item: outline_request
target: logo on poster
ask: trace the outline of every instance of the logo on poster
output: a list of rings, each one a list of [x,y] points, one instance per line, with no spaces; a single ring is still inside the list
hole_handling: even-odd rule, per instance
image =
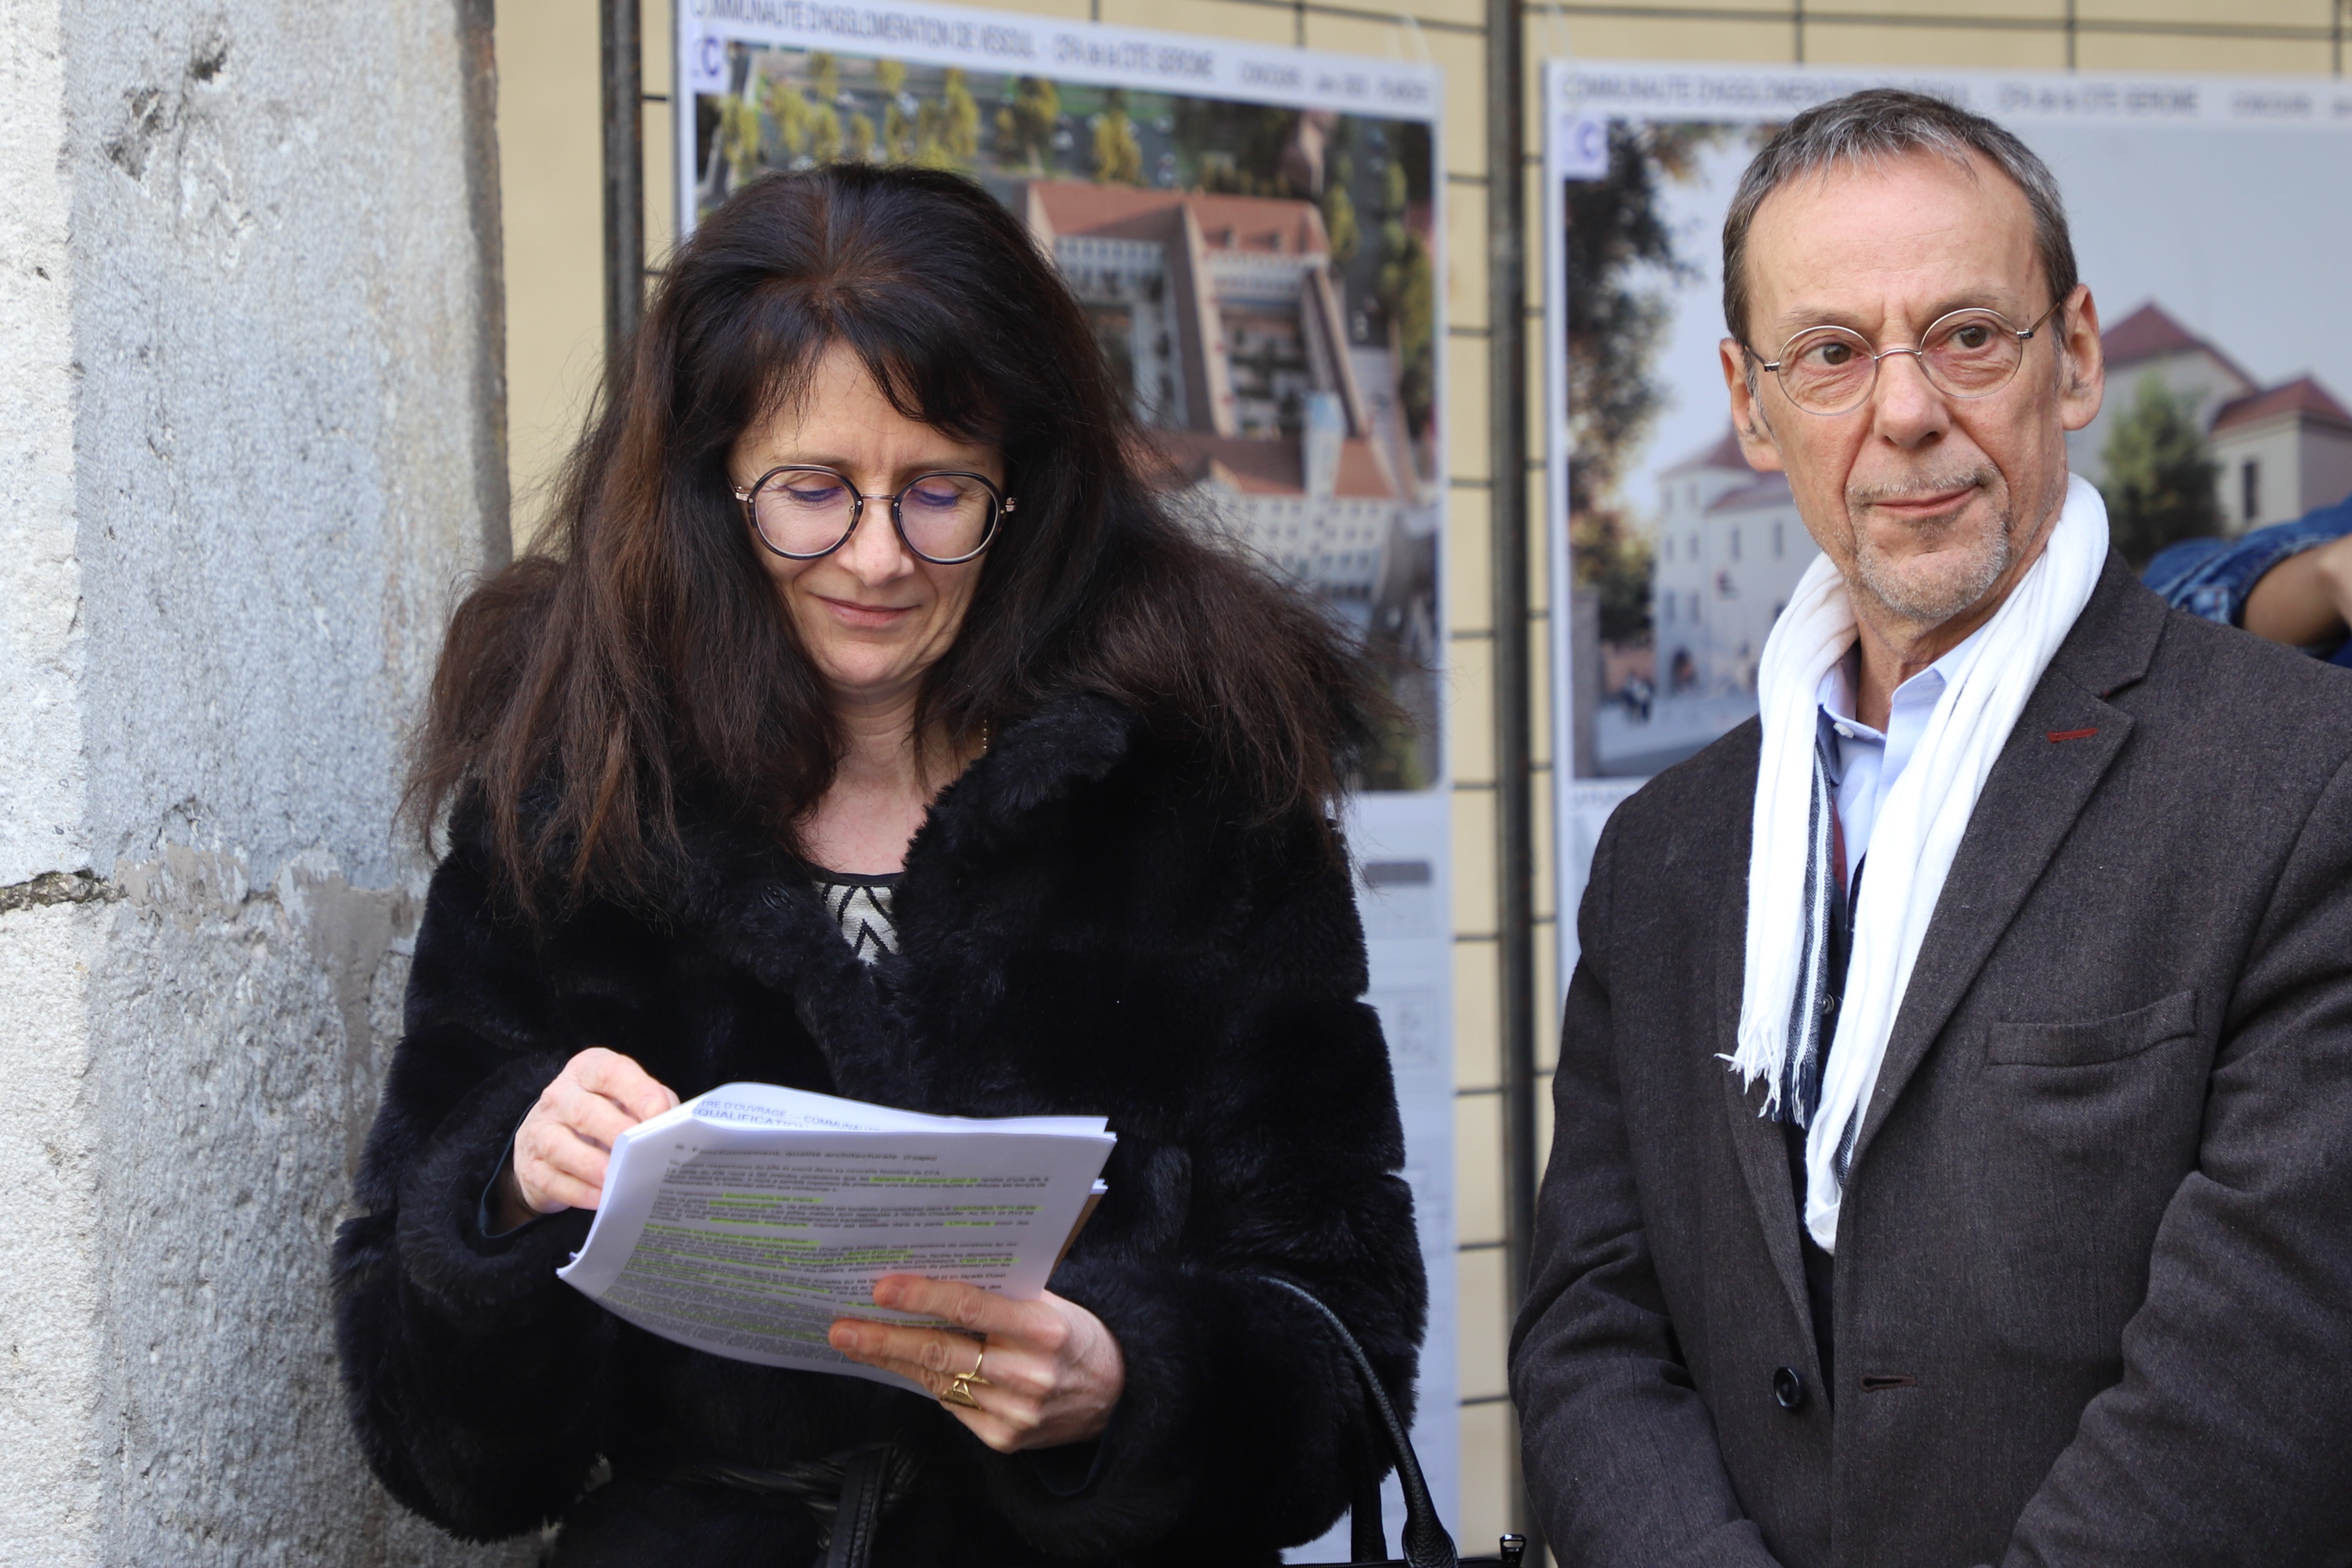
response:
[[[1570,180],[1590,180],[1605,178],[1609,170],[1607,118],[1601,115],[1578,114],[1561,117],[1556,123],[1557,144],[1554,161],[1560,178]]]
[[[705,34],[691,41],[681,56],[688,67],[688,89],[691,91],[724,90],[726,83],[726,46],[723,39],[714,34]]]

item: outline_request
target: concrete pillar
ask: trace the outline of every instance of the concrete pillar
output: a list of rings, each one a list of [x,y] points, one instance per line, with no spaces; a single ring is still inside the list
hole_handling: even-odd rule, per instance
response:
[[[332,1357],[327,1261],[397,1017],[424,865],[393,828],[404,728],[414,720],[453,591],[507,550],[489,0],[379,0],[367,5],[261,0],[0,0],[0,1565],[524,1562],[515,1549],[461,1548],[400,1513],[368,1479],[349,1435]]]

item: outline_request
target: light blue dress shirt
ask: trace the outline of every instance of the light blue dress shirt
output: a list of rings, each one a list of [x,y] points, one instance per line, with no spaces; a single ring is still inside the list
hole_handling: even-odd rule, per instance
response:
[[[1849,897],[1886,798],[1911,760],[1955,674],[1988,628],[1981,626],[1931,665],[1906,680],[1892,695],[1887,727],[1882,733],[1854,717],[1859,649],[1853,650],[1824,675],[1816,697],[1837,738],[1832,782],[1844,847]]]

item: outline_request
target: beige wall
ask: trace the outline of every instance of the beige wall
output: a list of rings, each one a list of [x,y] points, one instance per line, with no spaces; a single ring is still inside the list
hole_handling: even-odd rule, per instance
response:
[[[507,298],[509,461],[516,552],[522,553],[542,518],[546,484],[586,412],[603,358],[601,246],[599,43],[596,0],[502,0],[498,11],[499,122]]]
[[[1482,1543],[1507,1526],[1510,1428],[1503,1363],[1511,1304],[1505,1301],[1488,517],[1484,8],[1479,0],[1409,0],[1402,11],[1265,0],[1048,0],[1001,8],[1435,62],[1447,73],[1444,151],[1447,203],[1448,423],[1451,448],[1446,601],[1451,637],[1449,749],[1454,792],[1456,1157],[1464,1540]],[[1872,0],[1865,14],[1716,3],[1707,5],[1616,4],[1531,6],[1526,10],[1529,150],[1535,152],[1537,63],[1547,55],[1706,60],[2283,73],[2340,71],[2342,44],[2331,41],[2331,0],[2074,0],[2071,31],[2068,0]],[[512,434],[519,548],[535,517],[530,500],[584,410],[601,355],[594,0],[502,0],[499,18]],[[1531,543],[1538,998],[1555,995],[1548,683],[1548,570],[1540,533]],[[648,104],[649,234],[667,243],[671,184],[665,105]],[[647,83],[667,92],[667,6],[646,5]],[[1541,458],[1542,366],[1533,353],[1526,407],[1531,455]],[[1549,1025],[1539,1040],[1539,1134],[1549,1139]],[[1544,299],[1540,245],[1531,245],[1528,304],[1537,333]],[[1538,171],[1522,170],[1529,214],[1542,211]],[[1527,476],[1532,517],[1543,517],[1540,471]]]
[[[590,412],[603,367],[603,329],[600,45],[597,0],[501,0],[498,9],[499,125],[507,288],[509,465],[516,551],[525,551],[543,521],[551,480]],[[645,5],[644,78],[648,93],[665,100],[644,103],[647,183],[646,212],[648,265],[656,267],[673,239],[671,138],[667,102],[670,72],[670,6],[654,0]]]

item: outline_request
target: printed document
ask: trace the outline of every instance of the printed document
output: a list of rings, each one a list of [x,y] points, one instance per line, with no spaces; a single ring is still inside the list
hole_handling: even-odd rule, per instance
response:
[[[762,1083],[729,1083],[628,1130],[617,1138],[587,1242],[558,1276],[627,1322],[701,1351],[755,1363],[847,1375],[911,1388],[911,1381],[846,1359],[826,1343],[836,1317],[938,1326],[938,1320],[877,1308],[870,1293],[877,1279],[896,1272],[964,1282],[1018,1300],[1035,1299],[1101,1189],[1099,1174],[1116,1139],[1100,1118],[1051,1116],[983,1119],[926,1115]]]

